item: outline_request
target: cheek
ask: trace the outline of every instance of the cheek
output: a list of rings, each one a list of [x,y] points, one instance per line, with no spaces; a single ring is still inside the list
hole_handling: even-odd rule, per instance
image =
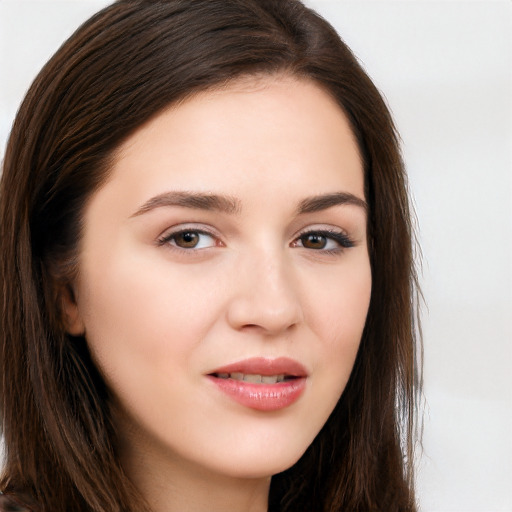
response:
[[[357,268],[349,272],[340,271],[340,275],[332,277],[322,292],[317,294],[315,300],[311,302],[310,315],[311,319],[310,324],[315,331],[316,337],[322,344],[323,358],[318,359],[319,375],[324,376],[323,383],[326,394],[339,398],[351,373],[359,347],[366,320],[370,299],[372,282],[369,262],[363,261]]]
[[[161,265],[157,262],[141,262],[137,257],[127,257],[110,263],[107,259],[95,259],[104,262],[100,265],[84,265],[83,276],[79,306],[86,328],[86,336],[93,356],[104,375],[116,374],[119,378],[125,374],[135,376],[135,372],[140,372],[139,378],[144,378],[144,373],[151,367],[155,372],[160,368],[169,368],[170,364],[179,366],[200,340],[215,317],[215,301],[209,300],[209,293],[199,281],[190,281],[183,272],[172,272],[167,265]],[[200,319],[196,313],[199,308],[202,314]]]
[[[309,308],[310,322],[314,329],[322,333],[319,337],[334,345],[343,344],[343,340],[358,343],[364,327],[369,306],[372,284],[371,270],[368,258],[360,256],[345,266],[328,270],[324,275],[318,276],[315,283],[308,283],[311,299],[308,304]]]

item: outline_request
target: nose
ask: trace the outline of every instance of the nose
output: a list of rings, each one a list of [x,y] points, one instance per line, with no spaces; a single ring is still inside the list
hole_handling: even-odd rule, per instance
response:
[[[234,330],[252,330],[266,336],[275,336],[287,332],[303,320],[303,312],[290,266],[285,261],[274,258],[258,258],[248,262],[244,267],[240,268],[236,277],[237,283],[233,297],[229,304],[227,314],[228,322]]]

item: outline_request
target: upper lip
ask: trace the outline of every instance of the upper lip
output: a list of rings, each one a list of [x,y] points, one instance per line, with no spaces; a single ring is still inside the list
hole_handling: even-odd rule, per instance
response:
[[[284,374],[284,375],[298,377],[307,377],[307,371],[301,363],[287,357],[271,358],[259,357],[255,357],[231,363],[213,370],[209,375],[223,373],[238,373],[268,376]]]

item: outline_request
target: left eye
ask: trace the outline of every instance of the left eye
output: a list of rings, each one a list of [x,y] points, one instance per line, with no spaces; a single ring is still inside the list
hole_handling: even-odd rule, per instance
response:
[[[166,237],[159,242],[162,244],[168,243],[181,249],[201,249],[215,246],[215,240],[213,236],[205,232],[194,230],[185,230],[165,236]]]
[[[302,234],[296,241],[294,244],[308,249],[330,251],[340,250],[344,248],[353,247],[353,243],[345,234],[336,232],[316,231]]]

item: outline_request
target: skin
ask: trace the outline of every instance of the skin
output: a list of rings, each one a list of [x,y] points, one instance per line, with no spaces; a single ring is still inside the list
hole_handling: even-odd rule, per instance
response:
[[[202,93],[160,114],[137,131],[118,151],[111,177],[90,199],[85,212],[79,277],[73,284],[74,298],[64,297],[69,333],[85,333],[92,355],[112,392],[124,466],[155,512],[194,511],[266,511],[270,477],[294,464],[317,435],[343,392],[356,356],[367,313],[371,288],[371,275],[366,238],[366,209],[353,201],[298,214],[299,205],[308,197],[344,193],[364,201],[363,170],[358,148],[345,116],[332,98],[314,83],[283,76],[240,81],[223,89]],[[303,364],[308,374],[305,391],[296,403],[276,411],[258,411],[236,403],[210,382],[205,375],[224,365],[251,357],[271,358],[287,356]],[[150,200],[169,191],[227,196],[234,203],[232,211],[163,204]],[[330,230],[350,238],[352,246],[343,247],[333,239],[304,237],[305,232]],[[179,247],[183,239],[171,235],[186,228],[200,241],[195,248]]]

